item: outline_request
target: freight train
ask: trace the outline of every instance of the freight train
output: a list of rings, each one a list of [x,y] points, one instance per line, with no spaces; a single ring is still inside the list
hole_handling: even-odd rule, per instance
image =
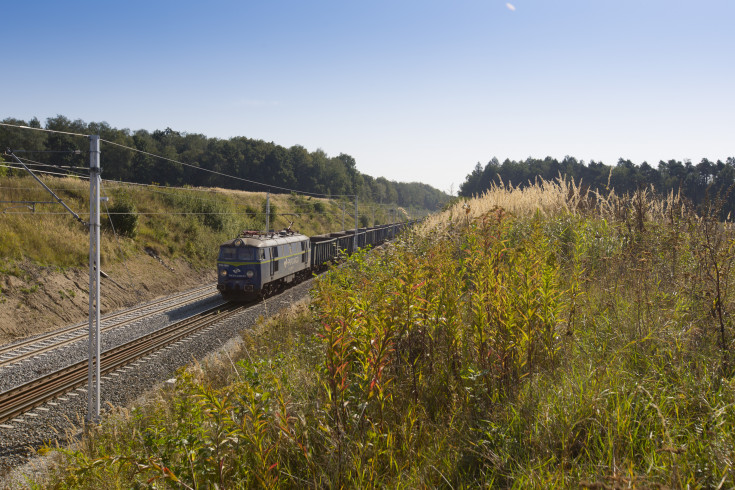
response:
[[[293,282],[298,282],[325,268],[329,263],[337,261],[342,255],[352,253],[355,247],[377,246],[393,238],[406,227],[412,225],[414,221],[399,223],[355,230],[309,237],[289,230],[265,233],[257,231],[245,231],[220,246],[217,265],[218,279],[217,287],[224,299],[231,301],[248,301],[272,294]]]

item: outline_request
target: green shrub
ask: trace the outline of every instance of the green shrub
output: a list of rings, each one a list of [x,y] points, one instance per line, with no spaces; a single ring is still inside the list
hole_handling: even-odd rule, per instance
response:
[[[112,205],[108,206],[107,210],[109,219],[104,221],[103,226],[106,228],[114,228],[115,233],[132,238],[136,236],[138,231],[139,219],[136,207],[129,197],[125,196],[115,200]]]
[[[198,200],[193,207],[192,212],[199,213],[202,222],[214,231],[224,231],[230,228],[232,223],[232,215],[229,214],[227,208],[219,202]]]

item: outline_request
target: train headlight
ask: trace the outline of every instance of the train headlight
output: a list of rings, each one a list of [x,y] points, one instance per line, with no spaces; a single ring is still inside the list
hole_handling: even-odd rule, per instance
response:
[[[220,276],[225,277],[227,276],[227,269],[223,269],[225,268],[221,269],[220,270]]]
[[[247,278],[252,278],[254,275],[254,271],[250,270],[249,269],[246,273]]]

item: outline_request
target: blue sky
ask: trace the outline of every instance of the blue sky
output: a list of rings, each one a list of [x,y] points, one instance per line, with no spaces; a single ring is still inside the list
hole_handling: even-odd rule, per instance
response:
[[[569,156],[613,164],[621,157],[654,164],[663,159],[723,159],[735,155],[735,0],[511,0],[453,0],[173,1],[165,0],[97,2],[39,0],[32,2],[4,2],[1,52],[4,70],[0,87],[0,118],[44,119],[59,114],[88,121],[106,121],[114,127],[151,130],[167,128],[221,138],[248,136],[287,146],[301,144],[311,151],[321,148],[332,157],[344,152],[354,157],[361,172],[398,181],[421,181],[446,191],[457,188],[478,161]]]

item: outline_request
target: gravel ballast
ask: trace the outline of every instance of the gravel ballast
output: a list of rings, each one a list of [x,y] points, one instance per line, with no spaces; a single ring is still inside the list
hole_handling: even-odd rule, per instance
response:
[[[156,385],[173,377],[177,369],[216,351],[241,332],[253,326],[259,318],[268,318],[307,296],[312,281],[308,280],[266,300],[254,304],[235,316],[219,322],[212,327],[102,378],[101,395],[101,407],[126,406]],[[87,411],[87,388],[79,388],[0,426],[0,477],[6,476],[13,468],[28,462],[39,448],[48,443],[66,445],[82,428]],[[41,375],[87,358],[87,341],[81,341],[0,371],[0,392],[26,382]],[[141,320],[129,326],[102,333],[102,351],[106,350],[214,306],[224,303],[218,293],[174,311]]]

